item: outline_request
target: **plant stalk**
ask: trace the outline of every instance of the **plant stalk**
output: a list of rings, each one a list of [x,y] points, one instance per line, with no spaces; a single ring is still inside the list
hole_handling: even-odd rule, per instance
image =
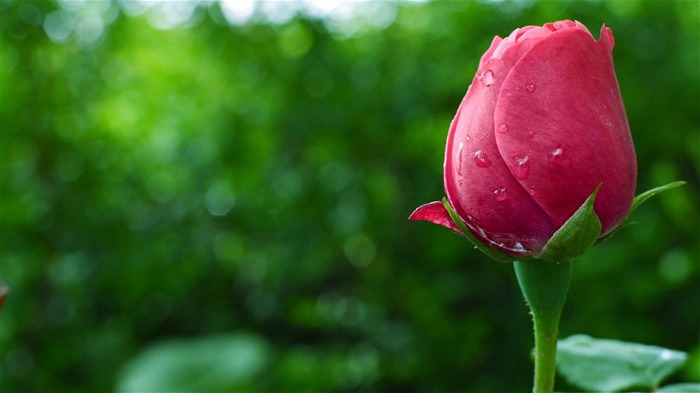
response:
[[[571,275],[572,261],[557,263],[539,260],[514,263],[515,272],[521,289],[533,316],[535,343],[535,371],[533,393],[553,393],[554,383],[556,371],[556,358],[559,322],[566,299]]]

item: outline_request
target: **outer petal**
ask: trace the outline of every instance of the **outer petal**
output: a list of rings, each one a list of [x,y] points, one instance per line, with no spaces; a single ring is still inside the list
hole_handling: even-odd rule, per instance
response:
[[[479,71],[461,104],[450,129],[447,142],[445,162],[445,190],[448,198],[455,210],[465,221],[475,235],[509,253],[521,251],[523,247],[532,252],[538,252],[553,233],[554,228],[548,216],[536,203],[510,172],[505,162],[501,159],[494,134],[493,112],[501,85],[509,70],[517,60],[531,45],[522,45],[508,49],[500,59],[488,59]]]
[[[490,47],[482,56],[480,60],[479,67],[479,68],[483,67],[485,62],[489,60],[492,56],[493,53],[502,41],[502,38],[498,36],[495,36],[491,43]]]
[[[453,230],[461,235],[462,233],[452,220],[449,214],[441,201],[435,201],[418,207],[409,217],[410,220],[422,220],[431,222]]]
[[[551,217],[557,228],[563,224],[593,191],[599,182],[604,182],[594,205],[603,227],[602,235],[606,234],[622,221],[631,204],[636,182],[636,157],[628,124],[613,67],[611,52],[613,43],[611,34],[605,28],[598,43],[583,29],[563,29],[538,42],[513,67],[502,86],[495,110],[494,125],[505,124],[509,132],[496,135],[499,151],[522,186],[531,192],[535,200]]]

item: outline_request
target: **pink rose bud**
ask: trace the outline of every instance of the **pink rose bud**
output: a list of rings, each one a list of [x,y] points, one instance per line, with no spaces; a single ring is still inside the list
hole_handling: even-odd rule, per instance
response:
[[[476,237],[484,243],[513,257],[537,255],[552,236],[603,182],[594,202],[594,210],[602,225],[601,237],[611,232],[624,220],[633,200],[637,174],[636,156],[627,119],[614,70],[612,55],[614,40],[611,30],[603,25],[598,42],[581,23],[567,20],[538,26],[529,26],[518,29],[505,39],[497,36],[481,59],[479,68],[451,124],[447,140],[444,168],[445,190],[449,204]],[[430,221],[460,232],[440,201],[420,206],[409,218]]]

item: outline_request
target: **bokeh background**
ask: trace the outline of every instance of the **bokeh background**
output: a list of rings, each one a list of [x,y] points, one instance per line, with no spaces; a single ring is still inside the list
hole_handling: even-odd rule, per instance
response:
[[[586,23],[597,38],[603,22],[614,30],[616,67],[639,159],[638,192],[682,178],[689,184],[651,199],[632,216],[640,224],[626,229],[577,261],[561,329],[562,338],[577,333],[656,345],[690,352],[691,361],[672,381],[700,381],[700,216],[698,209],[700,158],[700,8],[698,1],[529,1],[335,2],[191,1],[187,2],[2,0],[1,62],[0,277],[12,289],[0,314],[1,391],[6,392],[204,391],[259,392],[523,392],[531,389],[531,322],[510,266],[492,263],[447,229],[406,219],[416,206],[442,197],[442,160],[447,128],[494,34],[505,36],[517,27],[568,18]]]

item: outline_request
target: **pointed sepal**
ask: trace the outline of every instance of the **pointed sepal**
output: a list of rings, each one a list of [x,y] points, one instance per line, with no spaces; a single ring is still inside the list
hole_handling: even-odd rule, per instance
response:
[[[602,226],[600,221],[595,213],[593,205],[597,194],[602,184],[601,182],[593,192],[579,208],[553,235],[544,247],[541,253],[536,256],[537,259],[542,259],[558,263],[572,260],[581,255],[593,246],[600,235]]]
[[[630,209],[628,213],[628,217],[635,210],[645,201],[661,192],[675,188],[687,183],[684,181],[677,181],[658,187],[649,190],[638,195],[634,198]]]
[[[686,184],[686,181],[676,181],[671,183],[648,190],[638,195],[634,198],[631,206],[623,223],[608,234],[598,240],[596,244],[599,244],[608,239],[618,231],[625,227],[636,224],[636,222],[629,220],[629,216],[644,202],[650,198],[660,193]]]

